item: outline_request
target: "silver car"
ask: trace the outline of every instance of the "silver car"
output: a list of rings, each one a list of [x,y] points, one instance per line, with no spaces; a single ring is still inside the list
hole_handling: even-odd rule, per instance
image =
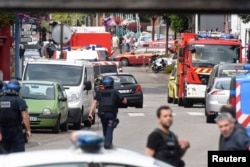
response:
[[[206,122],[209,123],[213,123],[215,118],[218,114],[220,110],[221,106],[227,104],[229,99],[229,91],[231,78],[229,77],[225,77],[223,78],[215,78],[213,86],[209,89],[207,90],[205,102],[205,108]]]

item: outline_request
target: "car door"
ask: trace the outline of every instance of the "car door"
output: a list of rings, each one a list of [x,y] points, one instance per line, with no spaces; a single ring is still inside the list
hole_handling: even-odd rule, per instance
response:
[[[134,63],[132,64],[138,65],[142,65],[143,63],[143,55],[145,54],[146,48],[140,48],[136,50],[135,49],[133,58],[134,62],[133,60]]]
[[[66,118],[67,120],[68,114],[68,108],[67,99],[66,92],[65,92],[63,87],[61,87],[63,86],[58,84],[57,87],[58,96],[57,99],[58,97],[59,108],[61,112],[61,122],[65,122]]]

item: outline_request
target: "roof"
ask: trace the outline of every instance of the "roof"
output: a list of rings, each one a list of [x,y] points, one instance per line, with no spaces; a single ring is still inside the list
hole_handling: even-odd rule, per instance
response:
[[[106,76],[110,76],[115,75],[113,76],[126,75],[131,75],[133,74],[122,72],[118,73],[104,73],[99,75]]]
[[[73,60],[57,59],[28,59],[30,60],[26,63],[29,64],[50,64],[63,65],[67,65],[78,66],[87,65],[87,64],[91,65],[92,64],[88,61],[79,61]]]

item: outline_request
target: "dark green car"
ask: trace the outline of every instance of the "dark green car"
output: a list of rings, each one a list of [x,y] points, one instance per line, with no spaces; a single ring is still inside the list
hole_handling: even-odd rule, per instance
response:
[[[56,82],[44,81],[22,81],[22,87],[20,91],[20,94],[26,102],[28,106],[28,110],[30,118],[30,123],[31,129],[51,129],[53,133],[58,133],[60,129],[63,131],[68,131],[68,115],[69,111],[66,93],[62,85]]]

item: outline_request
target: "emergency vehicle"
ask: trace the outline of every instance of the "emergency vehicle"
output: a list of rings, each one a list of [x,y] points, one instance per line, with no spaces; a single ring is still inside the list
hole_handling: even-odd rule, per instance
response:
[[[242,63],[242,47],[241,40],[237,39],[237,37],[231,34],[225,34],[218,32],[199,32],[198,34],[192,33],[183,33],[181,38],[178,42],[179,47],[178,60],[178,68],[177,72],[178,84],[178,105],[186,107],[192,107],[196,103],[205,103],[205,92],[209,77],[212,70],[213,66],[217,64],[236,63]]]
[[[99,61],[95,62],[91,62],[93,65],[94,71],[94,75],[95,79],[98,75],[105,73],[118,73],[123,72],[122,65],[121,67],[121,62],[117,61]]]
[[[112,54],[112,45],[111,41],[112,37],[110,32],[77,32],[73,33],[70,42],[69,40],[69,45],[72,47],[86,46],[89,45],[103,45],[101,46],[107,48],[108,52],[108,54],[109,58]]]
[[[229,103],[235,107],[236,113],[236,118],[240,124],[242,124],[246,129],[249,136],[250,136],[250,114],[249,105],[250,101],[249,97],[250,91],[249,86],[250,88],[250,72],[246,72],[245,74],[237,75],[233,77],[232,77],[230,85],[230,92]],[[245,70],[250,70],[250,64],[245,64],[243,68]]]

